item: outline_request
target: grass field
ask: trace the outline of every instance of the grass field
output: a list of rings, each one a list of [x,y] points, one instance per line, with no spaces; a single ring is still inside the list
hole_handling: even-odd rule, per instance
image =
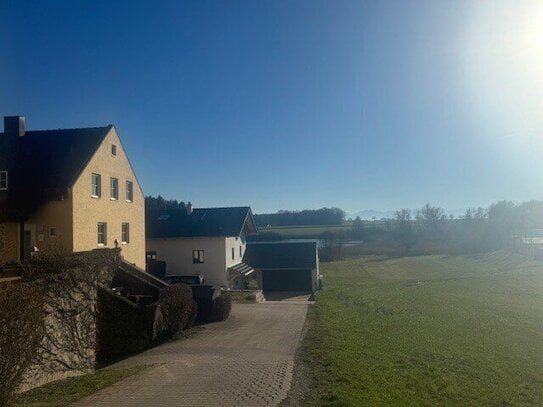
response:
[[[515,255],[498,252],[493,254],[470,256],[432,256],[385,259],[367,257],[321,264],[325,287],[318,295],[316,304],[312,311],[313,323],[305,340],[305,357],[314,375],[314,387],[305,402],[309,406],[543,406],[543,264]]]
[[[95,372],[97,373],[83,375],[49,383],[44,385],[20,394],[15,397],[12,407],[61,407],[70,405],[70,404],[113,384],[125,378],[143,371],[145,366],[134,367],[118,369],[106,369]]]

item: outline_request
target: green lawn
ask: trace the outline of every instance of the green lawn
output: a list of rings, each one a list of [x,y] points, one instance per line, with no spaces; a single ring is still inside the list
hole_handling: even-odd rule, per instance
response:
[[[486,255],[409,257],[396,259],[360,258],[321,264],[324,286],[312,311],[313,323],[305,340],[305,356],[314,375],[314,387],[305,401],[308,406],[543,406],[543,264],[515,255],[499,252]]]
[[[138,373],[144,370],[146,366],[138,366],[129,368],[101,370],[93,374],[89,374],[70,378],[50,383],[20,394],[16,396],[12,407],[58,407],[67,406],[76,401],[81,399],[117,382],[124,378]]]

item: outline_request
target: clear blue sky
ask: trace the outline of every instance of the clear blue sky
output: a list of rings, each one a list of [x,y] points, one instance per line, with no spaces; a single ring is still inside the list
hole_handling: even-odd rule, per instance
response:
[[[543,7],[539,1],[464,1],[197,1],[193,2],[79,1],[1,1],[0,6],[0,111],[2,115],[25,114],[28,129],[94,126],[115,123],[146,193],[191,201],[197,206],[251,205],[255,212],[335,206],[348,210],[414,208],[429,202],[447,208],[487,205],[499,199],[543,199]]]

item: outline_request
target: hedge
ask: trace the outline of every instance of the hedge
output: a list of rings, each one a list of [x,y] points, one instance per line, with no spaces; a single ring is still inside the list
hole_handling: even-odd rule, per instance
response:
[[[188,285],[180,283],[161,288],[159,296],[159,303],[163,318],[164,327],[160,336],[164,339],[175,337],[180,334],[181,331],[190,327],[194,321],[194,309],[192,291]]]

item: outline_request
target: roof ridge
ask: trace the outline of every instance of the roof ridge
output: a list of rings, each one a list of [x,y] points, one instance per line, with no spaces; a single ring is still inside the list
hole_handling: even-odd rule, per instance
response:
[[[64,128],[48,129],[26,130],[25,131],[25,135],[26,133],[39,132],[48,132],[63,131],[84,130],[108,129],[109,129],[115,126],[113,124],[109,124],[107,125],[102,126],[82,127],[74,127]]]

